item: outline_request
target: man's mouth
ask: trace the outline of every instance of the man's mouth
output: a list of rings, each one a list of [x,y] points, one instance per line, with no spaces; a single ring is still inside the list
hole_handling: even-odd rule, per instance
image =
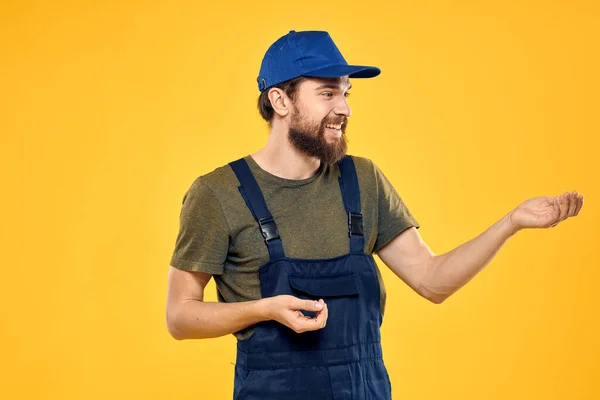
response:
[[[342,124],[327,124],[326,127],[327,128],[333,131],[338,132],[341,130]]]

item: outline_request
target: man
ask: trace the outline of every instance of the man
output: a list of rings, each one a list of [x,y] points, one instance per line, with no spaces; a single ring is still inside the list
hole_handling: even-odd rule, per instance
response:
[[[419,225],[388,180],[371,160],[346,155],[345,131],[351,112],[347,99],[351,78],[371,78],[381,73],[377,67],[348,65],[327,32],[290,32],[271,45],[263,59],[258,79],[260,93],[258,109],[271,128],[267,144],[259,151],[197,178],[184,197],[180,230],[171,262],[167,303],[167,326],[174,339],[211,338],[233,333],[238,340],[234,385],[234,399],[391,399],[391,386],[381,354],[380,329],[385,303],[385,291],[372,252],[417,293],[438,305],[463,286],[488,264],[506,240],[521,229],[549,227],[579,213],[584,199],[575,192],[556,197],[540,197],[525,201],[476,238],[447,253],[436,256],[418,234]],[[203,290],[213,275],[218,289],[219,303],[203,302]]]

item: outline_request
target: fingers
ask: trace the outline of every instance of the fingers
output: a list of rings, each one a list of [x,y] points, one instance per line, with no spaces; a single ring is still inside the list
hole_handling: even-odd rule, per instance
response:
[[[317,329],[325,328],[328,317],[328,308],[326,304],[324,303],[323,299],[319,299],[319,303],[323,305],[323,307],[322,311],[318,312],[316,318],[314,319],[316,324],[316,325],[320,327]]]
[[[577,216],[579,213],[582,207],[583,207],[584,197],[582,194],[578,199],[578,204],[574,215]]]
[[[555,225],[564,220],[570,217],[578,215],[583,205],[583,195],[580,196],[577,191],[575,191],[570,193],[566,191],[562,196],[557,196],[556,200],[558,203],[560,210],[559,217]]]
[[[577,197],[577,191],[575,191],[568,195],[569,199],[569,203],[568,210],[567,218],[573,216],[577,207],[578,200]]]
[[[325,327],[328,317],[328,311],[327,304],[321,299],[318,301],[296,299],[295,306],[298,307],[295,319],[290,326],[295,332],[299,333],[321,329]],[[304,315],[299,310],[316,311],[316,318],[311,318]]]
[[[570,201],[568,192],[565,192],[564,194],[559,197],[560,214],[557,222],[561,222],[562,221],[567,217],[568,213],[569,205]]]
[[[291,308],[298,310],[303,310],[316,312],[322,310],[324,306],[324,302],[320,301],[312,300],[304,300],[294,297],[292,301]]]
[[[569,193],[567,194],[568,202],[568,212],[566,218],[577,215],[581,209],[583,205],[583,195],[580,196],[577,191],[573,191],[575,192]]]

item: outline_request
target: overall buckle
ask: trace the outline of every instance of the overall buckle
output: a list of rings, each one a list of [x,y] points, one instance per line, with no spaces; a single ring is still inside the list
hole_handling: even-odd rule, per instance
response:
[[[361,213],[348,212],[348,220],[349,236],[356,235],[363,235],[363,217]]]
[[[278,230],[273,217],[269,217],[265,218],[262,218],[258,220],[260,226],[261,232],[265,242],[269,242],[273,240],[279,239],[280,237]]]

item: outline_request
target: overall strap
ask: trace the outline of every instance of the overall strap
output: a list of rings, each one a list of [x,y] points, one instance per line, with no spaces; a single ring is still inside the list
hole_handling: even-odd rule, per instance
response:
[[[361,211],[360,193],[357,175],[355,166],[351,156],[347,155],[338,162],[341,175],[339,180],[344,206],[348,216],[348,234],[350,238],[350,252],[355,253],[364,253],[363,219]]]
[[[268,208],[261,190],[246,161],[242,158],[229,164],[236,175],[241,185],[238,188],[247,205],[258,224],[268,250],[271,260],[274,260],[285,257],[281,239],[275,222]]]

